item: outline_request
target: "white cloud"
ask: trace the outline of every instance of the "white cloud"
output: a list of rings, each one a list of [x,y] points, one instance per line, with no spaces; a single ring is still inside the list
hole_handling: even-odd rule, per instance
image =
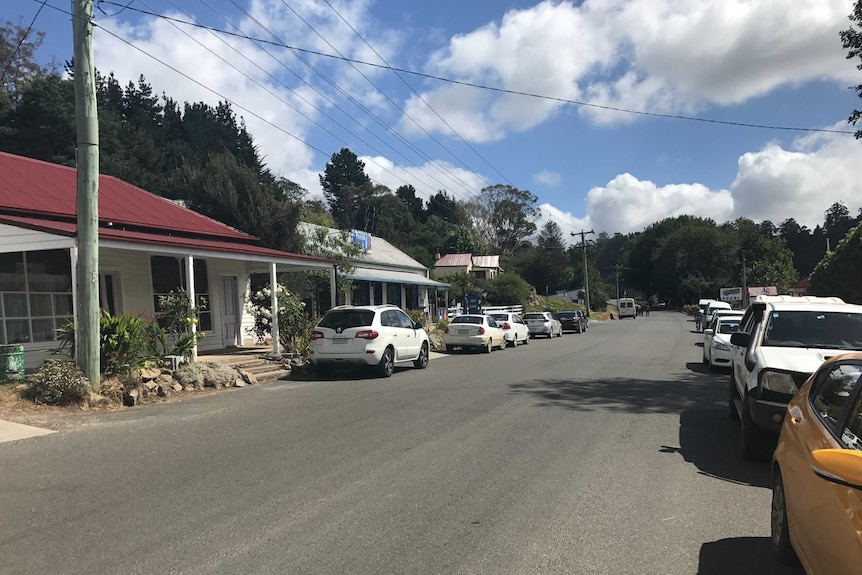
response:
[[[714,191],[701,184],[670,184],[661,187],[650,181],[640,180],[628,173],[616,177],[603,187],[595,187],[587,193],[587,212],[597,231],[628,233],[640,231],[649,225],[665,218],[686,214],[715,219],[719,223],[726,221],[733,211],[734,200],[729,191],[725,190]]]
[[[533,175],[533,181],[551,187],[559,186],[562,180],[561,175],[557,172],[546,170],[544,170]]]
[[[593,225],[589,216],[583,218],[579,218],[548,203],[544,203],[539,206],[540,210],[540,215],[536,222],[537,232],[540,231],[547,221],[551,220],[559,225],[563,234],[563,238],[567,245],[574,244],[580,242],[579,238],[573,238],[571,234],[592,229]]]
[[[769,93],[779,87],[821,78],[846,84],[857,76],[841,47],[837,32],[847,26],[848,0],[794,0],[791,9],[785,0],[586,0],[582,3],[545,1],[531,8],[508,11],[501,19],[451,39],[448,45],[430,57],[426,68],[430,73],[509,90],[542,94],[558,98],[590,101],[599,105],[664,113],[693,113],[708,104],[731,105]],[[564,104],[509,94],[480,97],[445,85],[422,95],[465,138],[478,142],[502,139],[507,132],[526,130],[554,116]],[[448,133],[449,129],[415,97],[408,101],[408,112],[427,129]],[[598,123],[629,122],[636,118],[630,114],[586,107],[578,111]],[[415,131],[415,127],[402,120],[404,130]]]
[[[730,189],[735,199],[734,217],[746,217],[756,220],[768,219],[777,224],[791,217],[810,228],[823,224],[825,211],[835,202],[844,202],[855,216],[862,203],[862,181],[859,177],[859,168],[862,164],[862,144],[849,135],[831,134],[816,134],[798,139],[789,151],[776,144],[770,144],[760,151],[747,153],[740,157],[737,175]]]
[[[370,157],[364,156],[359,159],[365,163],[365,172],[374,182],[382,184],[394,191],[400,186],[408,184],[413,185],[419,197],[426,199],[442,190],[459,200],[467,200],[488,184],[485,178],[479,174],[464,169],[442,161],[437,161],[419,166],[399,166],[387,158],[383,157]]]

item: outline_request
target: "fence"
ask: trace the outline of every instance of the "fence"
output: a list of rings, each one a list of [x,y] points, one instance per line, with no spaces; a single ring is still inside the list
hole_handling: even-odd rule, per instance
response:
[[[512,306],[482,306],[482,311],[484,314],[493,313],[512,313],[523,314],[523,306],[519,305],[514,305]],[[462,313],[460,305],[457,307],[450,307],[448,310],[448,318],[450,319]]]

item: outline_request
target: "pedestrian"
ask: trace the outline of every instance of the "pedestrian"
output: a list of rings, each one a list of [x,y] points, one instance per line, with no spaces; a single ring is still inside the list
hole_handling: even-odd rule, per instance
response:
[[[696,331],[700,332],[701,330],[703,318],[703,314],[702,310],[698,309],[695,313],[695,321]]]

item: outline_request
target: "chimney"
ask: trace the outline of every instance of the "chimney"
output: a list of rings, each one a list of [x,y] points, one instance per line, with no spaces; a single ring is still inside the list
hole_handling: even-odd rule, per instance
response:
[[[438,261],[442,257],[439,251],[438,250],[435,254],[435,262]]]

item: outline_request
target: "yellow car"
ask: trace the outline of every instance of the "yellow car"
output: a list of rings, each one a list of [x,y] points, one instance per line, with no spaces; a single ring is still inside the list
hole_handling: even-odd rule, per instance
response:
[[[771,521],[772,543],[778,558],[784,562],[796,561],[797,556],[807,574],[839,574],[862,573],[862,352],[836,356],[824,362],[800,389],[788,405],[772,465],[772,502]]]

